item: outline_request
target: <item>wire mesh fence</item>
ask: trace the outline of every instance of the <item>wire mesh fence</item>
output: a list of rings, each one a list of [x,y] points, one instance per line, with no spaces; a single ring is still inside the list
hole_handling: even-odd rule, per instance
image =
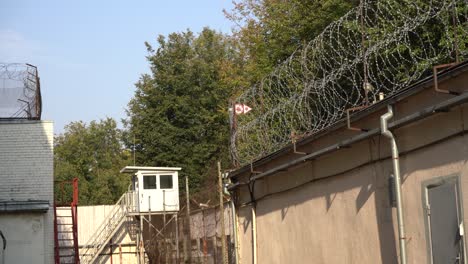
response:
[[[226,251],[227,263],[235,263],[235,256],[234,237],[231,235],[233,226],[231,209],[226,204],[224,211],[224,227],[221,224],[221,213],[218,207],[199,208],[190,212],[190,218],[182,209],[179,214],[166,214],[164,221],[164,216],[142,216],[143,220],[144,240],[143,246],[148,257],[148,262],[152,264],[158,263],[189,263],[212,264],[224,264],[223,259],[223,241],[222,228],[224,228],[225,242],[224,244]]]
[[[360,5],[329,26],[313,40],[299,48],[286,60],[276,68],[258,84],[246,90],[235,99],[235,103],[248,105],[253,109],[249,114],[233,116],[230,152],[235,164],[244,165],[280,149],[296,138],[315,133],[330,126],[343,118],[347,109],[366,107],[377,101],[380,96],[390,96],[429,74],[434,66],[442,63],[462,61],[468,57],[468,0],[431,0],[425,1],[403,0],[363,0]]]
[[[37,67],[27,64],[9,63],[11,64],[0,63],[0,118],[5,119],[41,119],[42,105],[40,88],[40,84]]]

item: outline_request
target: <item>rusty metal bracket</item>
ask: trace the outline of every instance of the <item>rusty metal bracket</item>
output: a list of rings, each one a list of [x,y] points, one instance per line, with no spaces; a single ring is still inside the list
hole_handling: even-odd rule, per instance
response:
[[[367,132],[370,130],[368,129],[360,128],[356,127],[352,127],[351,125],[350,114],[351,111],[355,111],[363,109],[368,107],[368,105],[363,105],[361,106],[353,107],[346,110],[347,118],[347,128],[350,130],[362,132]]]
[[[306,155],[310,153],[305,152],[297,151],[297,147],[296,144],[297,140],[297,136],[294,132],[293,130],[291,133],[291,139],[293,146],[293,153],[295,154]]]
[[[455,62],[453,63],[443,64],[437,65],[433,67],[433,72],[434,88],[436,92],[454,95],[460,95],[460,93],[458,92],[442,89],[441,90],[438,86],[438,70],[457,65],[458,63],[459,62]]]
[[[250,165],[250,172],[255,174],[259,174],[263,172],[260,171],[255,171],[253,167],[253,162],[251,162]]]

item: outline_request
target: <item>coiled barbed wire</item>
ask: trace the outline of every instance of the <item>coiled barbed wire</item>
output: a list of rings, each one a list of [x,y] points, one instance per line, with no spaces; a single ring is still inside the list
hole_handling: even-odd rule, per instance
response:
[[[289,58],[279,65],[257,85],[245,90],[234,102],[248,105],[254,109],[249,114],[237,116],[237,126],[232,130],[230,151],[235,163],[244,165],[280,149],[290,143],[292,134],[299,135],[313,134],[335,123],[343,118],[348,108],[371,105],[381,93],[388,97],[428,74],[434,65],[465,59],[468,55],[468,0],[436,0],[432,1],[394,0],[362,1],[360,6],[353,9],[337,21],[331,24],[317,37],[302,47],[298,48]]]
[[[37,75],[37,68],[34,66],[29,64],[15,63],[0,63],[0,118],[17,118],[40,119],[41,113],[41,100],[39,79]]]

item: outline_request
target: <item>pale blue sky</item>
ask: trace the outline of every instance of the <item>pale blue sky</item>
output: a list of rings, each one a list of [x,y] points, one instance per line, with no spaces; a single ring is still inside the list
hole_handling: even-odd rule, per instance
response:
[[[82,120],[87,122],[108,116],[119,120],[125,117],[125,108],[134,91],[134,84],[142,73],[148,72],[148,64],[145,57],[147,53],[144,44],[145,40],[155,45],[157,35],[183,31],[189,28],[196,33],[206,26],[229,34],[232,25],[223,15],[223,8],[230,10],[232,6],[231,0],[140,0],[81,0],[77,1],[55,0],[0,0],[0,62],[26,62],[38,66],[41,82],[43,102],[43,119],[55,121],[55,133],[63,132],[63,126],[72,121]]]

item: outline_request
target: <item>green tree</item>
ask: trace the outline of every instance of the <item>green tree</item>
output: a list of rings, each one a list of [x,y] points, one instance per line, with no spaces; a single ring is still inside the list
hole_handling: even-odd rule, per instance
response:
[[[122,132],[117,128],[116,121],[111,118],[98,121],[93,121],[88,124],[81,121],[77,122],[72,122],[65,127],[65,132],[55,137],[54,156],[54,176],[56,182],[67,181],[77,177],[79,180],[79,202],[81,205],[104,204],[113,204],[123,193],[127,188],[130,180],[127,176],[119,173],[120,169],[129,163],[130,151],[123,149],[122,136]],[[60,186],[56,184],[56,196],[59,200],[61,195]],[[65,189],[65,196],[70,197],[70,189]]]
[[[237,86],[237,51],[230,38],[206,27],[197,37],[189,30],[179,33],[173,33],[166,37],[160,35],[157,41],[157,50],[146,42],[151,73],[142,75],[136,86],[136,91],[134,97],[128,104],[128,117],[125,123],[128,128],[127,135],[127,145],[132,146],[135,138],[136,157],[137,165],[156,166],[179,166],[183,168],[180,175],[190,177],[191,187],[196,189],[202,184],[203,180],[218,159],[224,160],[227,165],[229,130],[227,110],[228,106],[228,99],[232,92],[233,87]]]
[[[233,34],[239,42],[240,51],[246,58],[245,68],[246,72],[245,76],[253,83],[260,81],[263,76],[271,72],[274,67],[283,61],[306,42],[310,41],[323,31],[325,27],[342,16],[352,8],[359,5],[360,0],[325,0],[317,1],[289,0],[285,1],[273,0],[241,0],[234,3],[234,8],[230,11],[224,11],[226,17],[239,26],[233,30]]]

